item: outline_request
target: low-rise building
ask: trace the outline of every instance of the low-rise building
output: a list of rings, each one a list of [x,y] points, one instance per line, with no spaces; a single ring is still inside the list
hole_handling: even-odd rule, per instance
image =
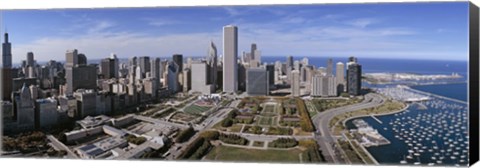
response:
[[[128,144],[126,140],[120,137],[116,136],[117,137],[110,137],[97,142],[93,144],[90,144],[84,145],[75,149],[75,151],[81,158],[86,159],[94,159],[99,157],[113,149],[118,147],[122,148],[128,146]]]

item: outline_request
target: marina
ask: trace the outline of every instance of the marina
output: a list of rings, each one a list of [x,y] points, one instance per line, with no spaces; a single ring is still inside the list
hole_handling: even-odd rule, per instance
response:
[[[383,163],[400,164],[425,165],[431,166],[440,165],[466,165],[468,162],[468,135],[467,124],[468,120],[467,115],[467,103],[456,100],[446,99],[442,96],[438,96],[433,94],[423,94],[423,92],[417,92],[410,88],[396,87],[398,88],[379,89],[378,92],[387,95],[391,95],[395,99],[401,99],[405,100],[406,97],[429,97],[429,99],[411,103],[409,108],[402,112],[390,115],[371,117],[361,117],[365,122],[376,130],[392,143],[380,146],[371,146],[366,148],[378,161]],[[349,129],[355,128],[355,124],[351,120],[346,123]]]

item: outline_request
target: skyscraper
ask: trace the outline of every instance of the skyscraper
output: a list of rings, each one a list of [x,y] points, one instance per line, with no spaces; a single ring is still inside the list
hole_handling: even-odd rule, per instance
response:
[[[206,62],[202,61],[196,61],[191,63],[191,78],[194,83],[191,88],[192,93],[193,92],[199,92],[203,94],[209,94],[213,92],[214,92],[213,85],[208,82],[208,73],[210,73],[208,70],[208,66],[209,66]]]
[[[96,85],[97,79],[97,70],[95,66],[86,66],[86,56],[83,54],[77,54],[77,50],[67,51],[66,56],[67,61],[66,65],[66,84],[67,89],[66,91],[67,95],[70,95],[78,89],[96,89],[97,83]]]
[[[175,93],[178,92],[179,88],[178,75],[180,70],[179,69],[177,64],[173,62],[168,62],[167,71],[168,69],[167,76],[167,85],[168,89],[171,93]]]
[[[328,76],[332,76],[333,74],[333,60],[332,59],[328,59],[327,64],[327,73],[326,71],[327,75]]]
[[[52,98],[39,99],[35,101],[35,127],[38,128],[42,128],[50,126],[54,126],[58,122],[59,114],[57,110],[57,101],[55,98],[51,97]]]
[[[296,70],[300,71],[301,66],[300,61],[296,60],[295,62],[294,60],[294,70]]]
[[[116,78],[118,78],[119,68],[118,59],[115,54],[112,53],[110,57],[108,58],[102,59],[101,63],[100,64],[100,71],[102,75],[103,75],[105,79]]]
[[[250,54],[251,58],[250,60],[253,60],[251,59],[256,60],[257,59],[257,55],[256,57],[255,52],[257,49],[257,45],[254,43],[252,43],[251,46],[251,50]]]
[[[237,73],[238,74],[237,77],[238,86],[237,89],[243,91],[247,90],[246,89],[246,80],[247,74],[248,64],[238,64]]]
[[[349,67],[349,65],[356,63],[357,63],[357,58],[356,58],[352,56],[348,58],[348,61],[346,65],[347,71]]]
[[[26,65],[29,66],[33,67],[34,65],[34,56],[33,52],[28,52],[27,55],[27,60]]]
[[[344,92],[345,88],[345,68],[343,63],[342,62],[338,62],[336,65],[336,75],[337,93],[341,93]]]
[[[346,64],[348,65],[347,72],[347,91],[350,95],[354,95],[355,96],[360,94],[361,88],[361,77],[362,69],[361,65],[356,62],[356,58],[351,57],[352,59]]]
[[[17,119],[18,128],[23,129],[33,129],[35,125],[34,99],[32,99],[30,90],[25,84],[18,93],[16,93],[15,100],[15,108]]]
[[[66,55],[66,60],[65,67],[73,67],[77,65],[78,65],[78,52],[75,48],[74,50],[67,50]]]
[[[207,75],[210,76],[209,79],[209,83],[212,84],[213,84],[215,91],[217,88],[217,69],[218,65],[217,50],[216,45],[212,42],[211,42],[209,47],[208,54],[208,58],[207,58],[210,69],[210,70]]]
[[[289,68],[292,69],[293,67],[294,61],[293,60],[293,56],[289,55],[290,56],[287,56],[286,64],[288,69]]]
[[[183,91],[184,93],[188,93],[188,92],[192,87],[192,77],[191,73],[192,75],[190,68],[184,68],[183,73],[183,80],[184,84],[183,87]]]
[[[155,81],[154,82],[157,87],[160,87],[160,77],[161,71],[162,67],[161,69],[161,65],[160,61],[161,62],[160,58],[155,58],[151,60],[151,71],[152,79],[153,77]]]
[[[233,93],[238,91],[238,66],[237,62],[238,46],[238,28],[232,25],[228,25],[223,27],[223,92]]]
[[[268,95],[269,91],[269,75],[265,68],[249,68],[247,71],[246,90],[248,95],[253,96],[258,96],[262,95],[264,96]]]
[[[140,70],[142,79],[146,77],[146,73],[149,72],[151,72],[151,68],[150,65],[151,67],[150,57],[146,56],[141,56],[143,57],[138,57],[140,58],[136,61],[138,61],[137,64],[138,62],[138,67],[140,67]]]
[[[183,55],[181,54],[175,54],[172,56],[173,62],[174,62],[179,66],[177,67],[181,70],[183,70]]]
[[[76,118],[83,118],[87,116],[96,116],[97,114],[96,108],[97,104],[96,93],[92,90],[79,89],[73,93],[73,95],[77,101],[77,111]]]
[[[291,95],[295,97],[301,96],[300,95],[300,74],[299,70],[292,70],[291,73],[292,76],[291,81]]]
[[[273,64],[269,64],[265,65],[266,70],[268,74],[268,81],[269,85],[274,85],[275,83],[275,65]]]
[[[78,55],[78,65],[85,66],[83,65],[87,65],[87,57],[84,55],[86,54],[80,53]]]
[[[12,61],[11,47],[11,43],[9,42],[8,33],[5,33],[4,42],[2,45],[2,59],[1,76],[2,74],[1,81],[2,83],[1,88],[1,92],[2,100],[6,100],[10,101],[12,92],[13,82]]]
[[[8,33],[5,33],[4,36],[4,43],[2,45],[2,51],[3,49],[2,56],[2,67],[5,68],[11,68],[12,66],[12,60],[11,47],[11,43],[9,41]]]

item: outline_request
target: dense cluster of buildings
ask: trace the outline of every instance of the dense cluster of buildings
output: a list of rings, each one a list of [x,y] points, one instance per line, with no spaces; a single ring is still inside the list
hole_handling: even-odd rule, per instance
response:
[[[217,47],[213,42],[209,43],[207,56],[200,58],[188,58],[185,62],[182,54],[174,54],[170,60],[146,56],[134,56],[125,61],[120,61],[114,53],[106,57],[97,64],[89,63],[86,55],[75,49],[66,51],[64,63],[52,60],[41,66],[35,61],[33,52],[27,53],[26,58],[17,68],[12,66],[11,44],[7,32],[4,36],[1,72],[2,76],[1,99],[1,107],[4,123],[4,130],[24,130],[50,127],[60,123],[84,118],[88,116],[110,115],[140,104],[178,93],[188,94],[195,93],[206,95],[221,91],[235,94],[242,91],[251,96],[269,95],[271,90],[279,86],[289,86],[291,90],[291,96],[300,96],[309,94],[313,96],[337,96],[341,93],[345,92],[351,95],[359,95],[361,88],[361,66],[354,57],[350,57],[346,65],[338,61],[334,75],[333,62],[330,58],[327,64],[327,68],[321,67],[317,69],[305,57],[300,61],[288,56],[285,64],[279,61],[269,64],[261,62],[261,52],[255,43],[251,44],[250,52],[243,52],[239,59],[238,54],[238,30],[236,26],[228,25],[223,28],[223,54],[222,59],[218,59]]]

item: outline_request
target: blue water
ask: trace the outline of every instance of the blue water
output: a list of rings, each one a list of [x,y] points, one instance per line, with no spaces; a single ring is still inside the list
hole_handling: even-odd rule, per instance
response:
[[[426,92],[433,93],[439,95],[456,99],[464,101],[467,101],[467,83],[459,83],[455,84],[437,85],[424,85],[412,86],[412,88]]]
[[[416,105],[413,105],[408,108],[409,112],[401,112],[398,116],[390,115],[376,117],[384,123],[381,124],[372,118],[370,117],[361,117],[381,134],[391,142],[392,144],[367,148],[371,155],[374,156],[377,161],[384,164],[399,164],[400,160],[403,160],[406,155],[408,155],[408,147],[406,143],[394,137],[396,135],[392,130],[393,126],[388,123],[393,121],[398,117],[412,117],[412,119],[420,115],[431,115],[435,117],[441,116],[439,114],[443,112],[446,115],[453,116],[467,112],[460,110],[448,110],[449,112],[445,113],[445,109],[440,109],[430,108],[426,110],[419,110]],[[444,145],[444,140],[439,135],[441,134],[432,134],[431,140],[426,141],[426,140],[421,141],[422,145],[432,148],[435,145],[430,141],[434,141],[440,149],[445,149],[449,148]],[[419,157],[412,160],[408,160],[410,165],[419,160],[422,164],[433,163],[436,162],[430,158],[433,156],[440,157],[431,152],[426,151]],[[442,165],[452,165],[458,163],[459,159],[452,159],[448,157],[452,154],[440,153],[445,156],[445,161],[444,159]],[[449,139],[455,140],[459,138],[465,138],[467,134],[467,130],[462,130],[461,135],[453,135],[445,136]],[[432,126],[431,123],[427,123],[424,121],[420,121],[420,126],[427,127],[436,128],[439,126]],[[350,119],[346,124],[347,128],[351,129],[355,128]],[[462,119],[461,124],[463,127],[467,127],[467,120]],[[449,121],[446,123],[450,126],[453,125],[458,121]],[[402,120],[402,122],[407,124],[406,129],[412,125],[407,123],[408,119],[406,120]],[[461,155],[467,155],[469,154],[459,150]],[[414,135],[408,137],[415,138],[420,138]],[[454,102],[445,101],[451,104],[455,104]],[[414,129],[419,133],[418,127]],[[465,108],[465,105],[457,104]],[[383,129],[387,127],[387,131]],[[462,150],[466,149],[464,146]],[[447,121],[449,118],[446,118]]]

